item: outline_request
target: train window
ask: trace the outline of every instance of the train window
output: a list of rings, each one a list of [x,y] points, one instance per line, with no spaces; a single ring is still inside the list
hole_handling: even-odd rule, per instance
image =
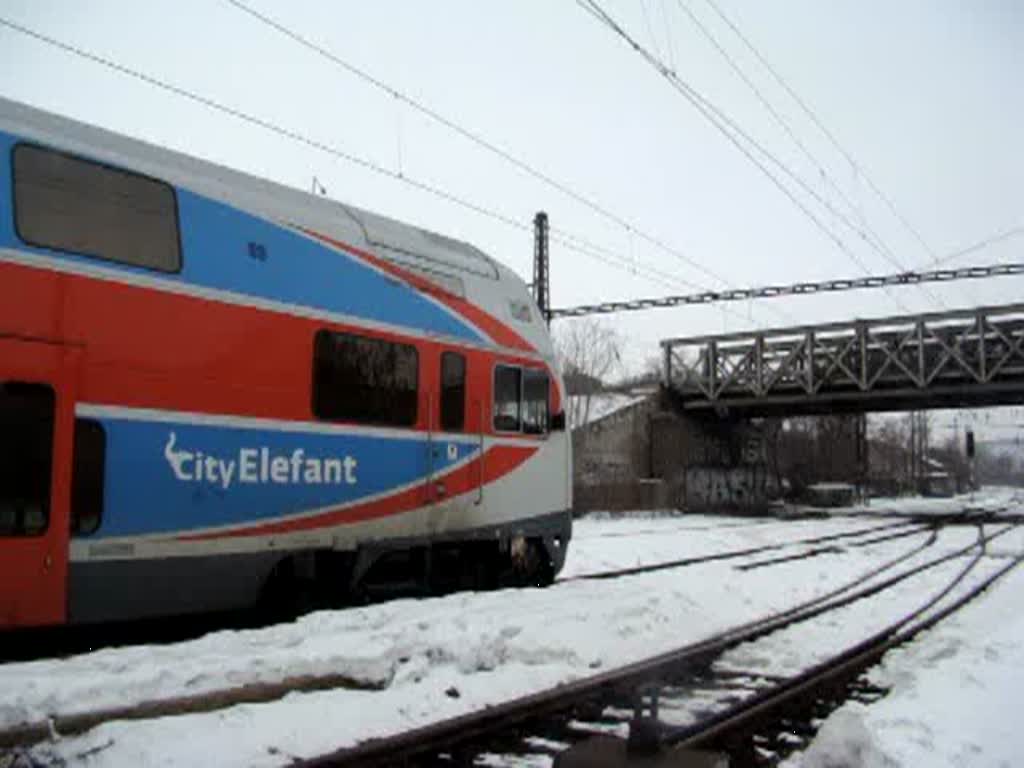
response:
[[[548,430],[549,400],[549,380],[547,374],[541,371],[526,369],[523,376],[523,432],[530,434],[545,434]]]
[[[451,432],[463,431],[465,423],[466,365],[465,357],[461,354],[453,352],[444,352],[441,356],[440,426],[442,431]]]
[[[418,391],[418,353],[414,346],[373,338],[321,330],[315,336],[313,375],[313,411],[317,418],[393,426],[412,426],[416,422]]]
[[[91,419],[75,419],[72,478],[71,521],[71,534],[76,535],[87,535],[93,533],[98,529],[101,522],[104,498],[104,484],[106,437],[105,430],[99,422]]]
[[[20,238],[29,245],[74,253],[165,272],[177,272],[182,265],[175,193],[171,186],[155,180],[48,149],[22,144],[13,149],[13,162],[15,225]]]
[[[54,390],[46,385],[18,382],[0,382],[0,536],[31,536],[45,533],[49,522],[55,399]]]
[[[503,366],[497,366],[495,370],[494,387],[494,429],[500,431],[519,431],[521,423],[520,415],[521,409],[521,383],[522,372],[519,367]]]

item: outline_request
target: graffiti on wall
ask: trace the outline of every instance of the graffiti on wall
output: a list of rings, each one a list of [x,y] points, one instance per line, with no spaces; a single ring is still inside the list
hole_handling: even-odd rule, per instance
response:
[[[759,507],[766,504],[768,495],[766,467],[759,464],[749,464],[733,467],[695,466],[686,469],[685,501],[687,509],[704,510]]]

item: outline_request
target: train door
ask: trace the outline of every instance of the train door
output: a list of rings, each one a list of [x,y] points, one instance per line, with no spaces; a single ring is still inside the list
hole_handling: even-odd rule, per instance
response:
[[[474,459],[476,446],[473,437],[466,433],[470,422],[467,392],[467,358],[462,352],[443,349],[440,354],[440,364],[438,370],[437,397],[431,399],[437,404],[431,415],[432,423],[437,426],[431,433],[430,449],[432,502],[431,528],[436,532],[443,531],[450,523],[465,517],[469,507],[478,501],[476,493],[480,478]]]
[[[73,350],[59,345],[0,337],[0,627],[16,627],[62,623],[66,618],[69,517],[73,423]]]

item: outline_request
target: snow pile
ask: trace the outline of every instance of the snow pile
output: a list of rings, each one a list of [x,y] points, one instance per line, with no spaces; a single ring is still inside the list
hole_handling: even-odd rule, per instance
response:
[[[377,690],[393,686],[401,673],[406,679],[425,676],[431,667],[451,667],[463,676],[507,665],[558,665],[563,671],[587,667],[559,638],[530,637],[522,643],[523,624],[507,620],[497,611],[478,612],[472,623],[461,617],[462,606],[473,601],[472,594],[451,597],[443,614],[423,606],[431,601],[400,600],[372,608],[309,614],[292,623],[255,630],[217,632],[193,641],[163,646],[142,646],[104,650],[67,659],[0,666],[0,726],[43,719],[53,713],[68,714],[182,696],[194,696],[220,689],[310,675],[338,675],[349,678],[352,689]]]
[[[851,744],[871,755],[884,754],[887,765],[938,768],[945,766],[1018,766],[1024,753],[1024,735],[1019,722],[1020,693],[1024,688],[1024,616],[1019,609],[1019,597],[1024,589],[1024,571],[1017,569],[986,594],[906,647],[891,651],[868,676],[872,683],[890,689],[887,696],[869,706],[848,702],[830,716],[809,749],[786,762],[790,768],[875,765],[869,762],[843,762]],[[852,719],[861,720],[861,726],[850,726]]]
[[[852,514],[870,514],[947,515],[960,513],[965,511],[979,513],[995,513],[1018,509],[1024,501],[1024,489],[1008,487],[994,486],[985,487],[974,493],[962,494],[950,498],[902,497],[879,497],[871,500],[870,505],[854,507],[843,511]]]
[[[899,764],[882,752],[865,722],[862,711],[852,706],[828,719],[819,732],[813,744],[804,754],[800,767],[805,768],[892,768]]]

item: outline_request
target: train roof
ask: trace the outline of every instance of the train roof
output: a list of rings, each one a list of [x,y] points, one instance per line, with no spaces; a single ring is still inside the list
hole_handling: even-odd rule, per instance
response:
[[[142,172],[259,215],[322,232],[345,242],[371,248],[378,255],[410,268],[455,293],[465,295],[463,280],[509,281],[529,297],[525,282],[513,271],[470,243],[211,162],[0,97],[0,129],[68,151]]]

